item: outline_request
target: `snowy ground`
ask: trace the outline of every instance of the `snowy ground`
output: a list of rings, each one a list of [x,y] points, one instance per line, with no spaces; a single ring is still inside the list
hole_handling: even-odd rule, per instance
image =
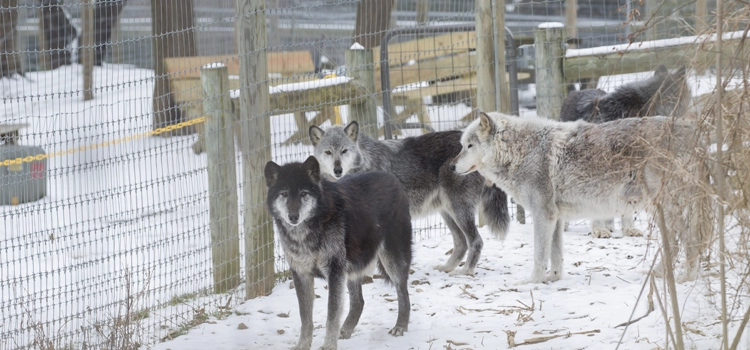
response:
[[[487,230],[482,230],[485,244],[475,277],[450,277],[431,268],[447,259],[446,252],[453,247],[449,236],[438,237],[415,244],[413,270],[409,289],[412,308],[409,330],[403,337],[394,338],[386,333],[395,324],[397,303],[394,290],[377,279],[364,287],[365,307],[359,323],[351,339],[338,341],[340,349],[507,349],[506,331],[516,332],[515,341],[519,343],[529,338],[573,332],[598,331],[588,335],[574,335],[524,347],[528,349],[614,349],[622,336],[621,349],[657,349],[665,344],[665,323],[658,308],[647,317],[632,325],[625,331],[615,326],[627,320],[635,307],[635,318],[643,315],[647,308],[645,294],[639,303],[635,303],[653,257],[655,240],[646,237],[602,239],[591,239],[586,226],[576,226],[565,234],[565,274],[563,280],[548,284],[516,285],[529,275],[532,262],[532,225],[514,223],[504,244],[489,237]],[[187,335],[156,345],[154,349],[214,350],[233,349],[279,349],[294,346],[300,331],[299,311],[295,294],[288,281],[276,286],[270,296],[247,301],[236,309],[236,314],[224,319],[214,319],[191,330]],[[717,321],[718,283],[708,284],[703,279],[678,286],[689,349],[718,349],[721,326]],[[324,281],[316,280],[315,326],[313,348],[323,345],[327,295]],[[746,298],[741,304],[734,299],[736,307],[747,308]],[[656,281],[661,295],[665,291],[660,279]],[[240,324],[246,325],[248,329],[238,329]],[[743,350],[750,347],[745,341]],[[704,275],[716,273],[704,271]]]

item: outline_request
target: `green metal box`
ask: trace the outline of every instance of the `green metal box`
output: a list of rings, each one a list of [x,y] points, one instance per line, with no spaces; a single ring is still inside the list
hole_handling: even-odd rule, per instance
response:
[[[44,150],[40,147],[36,146],[26,146],[11,144],[0,145],[0,205],[15,205],[35,201],[42,198],[46,195],[47,183],[47,161]],[[22,160],[20,163],[18,159]]]

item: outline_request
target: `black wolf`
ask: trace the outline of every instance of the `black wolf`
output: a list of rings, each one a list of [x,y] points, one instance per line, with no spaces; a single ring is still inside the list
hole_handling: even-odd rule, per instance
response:
[[[407,284],[412,255],[412,229],[407,198],[402,185],[395,176],[382,172],[372,172],[347,176],[334,183],[321,178],[319,162],[312,155],[303,163],[291,163],[281,166],[269,161],[265,168],[265,177],[268,188],[267,205],[278,228],[286,259],[291,269],[300,309],[301,333],[295,349],[309,349],[312,341],[313,325],[314,277],[324,278],[328,282],[329,298],[325,340],[322,349],[336,349],[338,337],[349,338],[358,322],[364,305],[361,286],[362,278],[376,262],[383,276],[396,286],[398,299],[398,317],[395,327],[388,332],[397,337],[407,330],[410,312],[410,305]],[[350,311],[342,327],[340,321],[345,283],[348,288],[350,299]]]
[[[625,118],[655,116],[682,116],[690,106],[691,100],[691,94],[685,76],[685,66],[681,67],[677,72],[670,74],[664,65],[659,65],[650,79],[625,84],[617,88],[612,93],[607,93],[599,89],[590,89],[571,92],[564,101],[561,108],[560,121],[573,121],[581,119],[594,123],[600,123]]]

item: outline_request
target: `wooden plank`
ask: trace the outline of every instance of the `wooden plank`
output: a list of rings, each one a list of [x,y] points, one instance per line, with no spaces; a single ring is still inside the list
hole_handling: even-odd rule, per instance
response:
[[[677,46],[659,47],[646,49],[622,51],[612,51],[605,54],[570,57],[566,57],[563,63],[563,69],[566,76],[575,76],[595,78],[602,76],[648,71],[654,70],[658,65],[662,64],[669,68],[677,68],[682,65],[700,67],[704,67],[715,60],[716,50],[715,43],[709,42],[702,45],[698,42]],[[736,56],[736,52],[741,41],[739,36],[731,41],[726,40],[722,50],[727,61]],[[738,57],[746,57],[750,52],[750,46],[745,45],[742,53]],[[637,47],[639,43],[634,43],[633,48]]]
[[[238,24],[238,52],[247,53],[240,56],[240,82],[243,87],[240,91],[240,103],[242,107],[238,111],[241,134],[241,141],[243,172],[244,221],[245,247],[246,299],[269,295],[275,284],[274,228],[265,204],[267,193],[263,170],[267,162],[271,160],[271,138],[270,115],[271,110],[268,79],[267,35],[266,30],[265,0],[237,0]]]
[[[219,55],[215,56],[178,57],[165,59],[166,71],[172,77],[200,79],[200,68],[206,64],[218,62],[224,64],[228,69],[229,75],[239,75],[240,69],[239,65],[240,57],[236,55]],[[286,76],[303,73],[312,73],[315,69],[313,60],[310,51],[281,51],[279,52],[267,52],[268,73],[276,73]]]
[[[411,61],[425,60],[443,56],[466,52],[476,48],[476,32],[456,32],[447,34],[398,43],[390,44],[388,47],[390,65],[392,70],[398,66],[407,64]],[[376,70],[379,71],[380,59],[380,46],[373,48],[373,57],[376,64]]]
[[[462,77],[458,79],[440,82],[416,89],[400,92],[393,93],[394,101],[398,99],[415,100],[420,100],[424,97],[435,96],[464,91],[476,91],[477,87],[477,79],[476,74],[462,76]],[[518,72],[518,79],[525,79],[531,76],[529,73]],[[471,94],[471,96],[475,96],[477,94]],[[508,75],[506,71],[506,78]],[[398,103],[393,104],[398,105]]]
[[[201,75],[202,88],[206,95],[203,101],[206,111],[204,143],[207,155],[207,170],[209,198],[210,229],[214,293],[224,293],[240,284],[240,254],[237,186],[234,137],[235,119],[230,112],[231,104],[229,96],[229,83],[227,66],[222,67],[203,68]]]

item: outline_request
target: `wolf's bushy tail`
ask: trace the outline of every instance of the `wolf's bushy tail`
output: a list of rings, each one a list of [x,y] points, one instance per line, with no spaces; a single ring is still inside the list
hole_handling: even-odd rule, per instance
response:
[[[505,239],[507,233],[510,220],[507,197],[506,193],[494,185],[487,185],[486,183],[482,190],[480,207],[484,216],[485,221],[489,226],[490,230],[495,237],[501,240]]]

